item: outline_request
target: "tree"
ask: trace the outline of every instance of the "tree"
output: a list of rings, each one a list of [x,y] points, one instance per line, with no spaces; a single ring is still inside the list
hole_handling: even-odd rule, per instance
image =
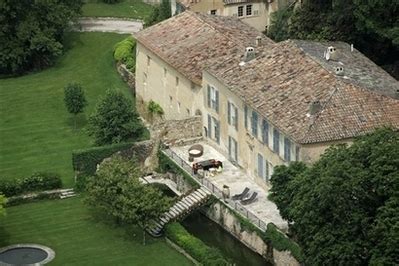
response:
[[[163,213],[167,211],[170,206],[170,200],[163,195],[157,188],[148,185],[142,184],[139,180],[141,173],[140,169],[136,167],[134,163],[124,160],[121,156],[117,155],[103,162],[95,176],[90,179],[88,186],[88,195],[86,201],[88,204],[117,219],[117,221],[129,224],[138,224],[143,230],[143,243],[145,246],[145,231],[149,226],[151,221],[160,217]]]
[[[374,264],[395,265],[399,263],[397,252],[399,240],[398,232],[399,224],[398,200],[399,182],[399,136],[397,132],[386,128],[356,139],[351,146],[343,145],[334,146],[328,149],[317,162],[306,171],[298,171],[298,165],[293,164],[287,168],[279,168],[278,175],[288,181],[281,181],[281,186],[275,188],[273,193],[285,193],[278,197],[276,203],[293,222],[290,226],[290,230],[298,240],[304,251],[307,265],[344,265],[348,264],[359,265]],[[273,175],[272,182],[276,182],[277,176]]]
[[[116,143],[129,140],[134,140],[139,138],[143,131],[143,126],[137,114],[134,110],[130,100],[125,97],[120,91],[108,90],[106,94],[97,105],[94,113],[90,116],[88,124],[88,131],[89,135],[93,136],[96,144],[100,145]]]
[[[76,118],[78,114],[83,112],[84,107],[87,105],[87,101],[85,97],[84,92],[80,84],[74,83],[69,83],[64,89],[64,101],[68,112],[74,115],[74,127],[76,130]]]
[[[0,195],[0,217],[4,215],[5,215],[6,211],[5,209],[5,205],[7,202],[7,200],[5,196],[1,194]]]
[[[81,12],[82,0],[64,0],[54,1],[38,0],[34,1],[28,0],[15,1],[9,0],[1,1],[0,8],[0,74],[19,74],[34,69],[40,69],[51,65],[55,60],[63,51],[63,40],[64,32],[71,27],[71,22],[76,20]]]
[[[171,17],[171,5],[170,0],[162,0],[159,11],[158,21],[162,21]]]

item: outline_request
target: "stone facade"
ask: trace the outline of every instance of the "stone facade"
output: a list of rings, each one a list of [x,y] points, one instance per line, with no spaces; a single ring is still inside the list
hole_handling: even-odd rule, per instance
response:
[[[130,88],[133,95],[135,95],[135,74],[128,70],[124,64],[122,64],[118,63],[117,68],[118,73],[119,73],[122,78],[127,84],[129,88]]]

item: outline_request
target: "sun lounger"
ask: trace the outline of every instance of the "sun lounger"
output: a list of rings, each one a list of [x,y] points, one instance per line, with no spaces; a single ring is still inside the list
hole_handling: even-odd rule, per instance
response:
[[[232,197],[233,200],[240,200],[244,198],[248,193],[249,192],[249,188],[247,186],[242,193],[234,195]]]
[[[258,192],[253,192],[251,196],[247,198],[245,198],[240,201],[242,203],[240,204],[247,205],[255,201],[256,201],[257,193]]]

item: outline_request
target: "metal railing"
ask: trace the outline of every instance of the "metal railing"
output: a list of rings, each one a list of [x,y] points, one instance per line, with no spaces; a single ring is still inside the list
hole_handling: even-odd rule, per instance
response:
[[[214,196],[215,196],[228,207],[241,215],[248,220],[255,226],[261,230],[265,232],[267,228],[267,224],[256,216],[256,215],[239,202],[228,199],[224,199],[222,190],[216,186],[207,178],[203,175],[199,174],[195,174],[190,164],[183,160],[180,156],[170,149],[163,149],[162,152],[171,159],[181,168],[188,174],[199,184],[205,187],[211,191]]]

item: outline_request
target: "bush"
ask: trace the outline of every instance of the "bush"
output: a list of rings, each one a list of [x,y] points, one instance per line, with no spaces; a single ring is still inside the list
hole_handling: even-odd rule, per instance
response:
[[[116,144],[97,147],[90,148],[81,150],[77,150],[72,152],[72,161],[74,170],[79,172],[79,176],[78,181],[81,176],[90,176],[95,173],[97,168],[97,164],[101,163],[104,159],[109,157],[115,153],[121,151],[128,150],[135,143],[131,142],[126,143],[120,143]]]
[[[134,58],[130,57],[126,60],[125,64],[127,69],[131,71],[133,74],[135,71],[135,65],[136,63]]]
[[[0,180],[0,192],[6,196],[9,197],[24,193],[38,191],[46,190],[57,189],[62,187],[62,182],[60,176],[57,174],[49,173],[45,173],[36,173],[29,177],[15,180]]]
[[[119,62],[125,63],[127,62],[130,57],[134,60],[135,56],[135,52],[134,51],[136,46],[136,42],[132,37],[128,37],[115,45],[114,50],[114,59]]]
[[[153,115],[156,114],[160,116],[162,116],[164,113],[164,111],[160,105],[152,100],[150,100],[150,102],[148,104],[147,108],[149,113]]]
[[[31,197],[27,198],[21,197],[9,198],[6,205],[7,207],[14,206],[26,203],[34,202],[42,200],[51,199],[59,199],[60,195],[60,193],[54,193],[50,194],[46,193],[40,193],[35,196],[36,197]]]
[[[171,223],[166,226],[166,235],[171,241],[175,243],[182,248],[195,259],[199,262],[204,265],[229,265],[228,261],[224,258],[220,251],[212,247],[212,248],[208,246],[203,242],[199,239],[188,233],[183,226],[178,223]]]

